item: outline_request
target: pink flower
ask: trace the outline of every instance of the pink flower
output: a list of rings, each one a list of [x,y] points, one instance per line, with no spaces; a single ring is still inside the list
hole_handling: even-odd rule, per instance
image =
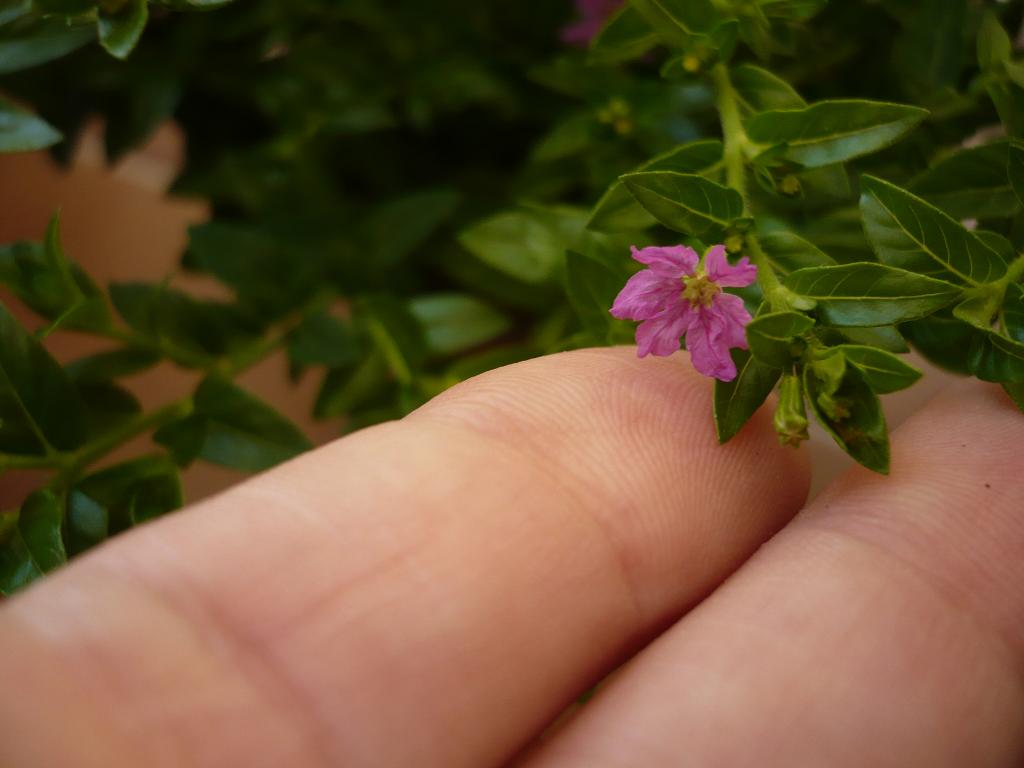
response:
[[[648,355],[669,356],[680,348],[680,337],[685,336],[693,365],[702,374],[724,381],[732,381],[738,375],[730,353],[731,348],[747,348],[745,329],[751,318],[740,298],[722,291],[722,287],[741,287],[750,285],[756,280],[757,268],[744,256],[734,267],[727,262],[725,245],[716,245],[708,250],[702,262],[695,249],[679,246],[632,248],[632,257],[648,267],[631,277],[614,302],[611,313],[615,318],[642,321],[636,332],[639,358]]]
[[[575,4],[579,19],[575,22],[562,29],[561,38],[564,43],[577,46],[586,47],[599,32],[607,20],[622,4],[623,0],[576,0]]]

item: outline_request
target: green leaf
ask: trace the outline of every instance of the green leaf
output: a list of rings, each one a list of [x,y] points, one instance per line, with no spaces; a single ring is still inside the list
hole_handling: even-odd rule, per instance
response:
[[[369,256],[378,267],[389,269],[397,266],[406,260],[434,234],[456,211],[461,201],[459,193],[449,188],[436,188],[418,192],[388,201],[374,209],[366,221],[362,234]]]
[[[755,113],[776,110],[804,109],[808,104],[789,83],[769,71],[750,64],[735,67],[731,72],[731,79],[742,106],[748,113]]]
[[[998,71],[1010,60],[1012,53],[1012,44],[1009,36],[994,13],[990,9],[983,16],[978,34],[977,49],[979,67],[985,72]]]
[[[10,595],[23,588],[43,575],[42,570],[35,562],[19,531],[15,529],[4,539],[0,541],[0,595]]]
[[[28,152],[45,148],[62,141],[63,135],[46,122],[28,111],[24,110],[5,100],[0,97],[0,153]]]
[[[313,446],[294,424],[262,401],[219,376],[209,376],[202,381],[194,396],[195,414],[207,419],[207,431],[200,456],[209,462],[249,472],[259,472],[300,454]]]
[[[318,393],[314,408],[314,415],[318,420],[346,416],[371,402],[383,392],[390,394],[388,386],[388,367],[383,354],[375,348],[353,369],[336,369],[328,371]]]
[[[783,274],[810,267],[835,265],[835,261],[809,241],[793,233],[781,230],[758,234],[758,240],[774,269]]]
[[[883,474],[889,474],[890,451],[886,421],[878,397],[871,389],[864,376],[856,366],[846,366],[838,387],[829,393],[827,382],[821,379],[813,366],[806,366],[804,374],[805,389],[813,411],[819,422],[841,448],[859,463],[871,470]],[[825,406],[827,402],[836,403],[842,410],[838,412]]]
[[[110,513],[104,506],[78,490],[73,490],[68,494],[66,535],[68,555],[75,556],[108,539],[110,531]]]
[[[288,359],[295,365],[325,365],[331,367],[338,367],[354,363],[358,358],[360,349],[352,329],[349,324],[325,312],[315,312],[305,317],[297,328],[288,337]]]
[[[851,327],[843,328],[840,333],[845,338],[857,345],[874,347],[890,352],[902,354],[911,351],[903,337],[894,326],[879,326],[862,328]]]
[[[62,19],[44,19],[28,26],[14,25],[11,29],[0,32],[0,74],[15,72],[39,65],[61,57],[83,46],[95,38],[95,30],[90,26],[70,26]]]
[[[126,347],[81,358],[66,366],[66,373],[78,384],[91,384],[105,382],[132,375],[151,368],[159,362],[160,355],[151,350],[132,347]]]
[[[642,229],[654,224],[656,220],[641,207],[620,180],[615,180],[595,206],[587,225],[589,229],[611,232]],[[670,171],[704,175],[719,167],[722,163],[723,145],[719,140],[703,140],[679,146],[654,158],[638,168],[633,172],[652,171]]]
[[[531,285],[543,284],[553,280],[557,274],[566,250],[575,239],[560,226],[557,214],[549,215],[534,209],[522,209],[498,214],[475,224],[461,232],[458,239],[462,246],[490,267]]]
[[[105,11],[101,3],[97,25],[99,41],[110,54],[119,59],[125,59],[136,46],[148,21],[148,0],[126,0],[119,9],[112,13]]]
[[[0,25],[7,24],[20,18],[28,14],[32,9],[32,0],[3,0],[0,3]]]
[[[909,191],[942,210],[955,219],[978,217],[989,218],[1014,216],[1022,208],[1008,178],[1007,167],[1015,151],[1011,142],[1001,141],[961,151],[939,162],[910,182]]]
[[[181,419],[167,423],[159,428],[153,435],[154,442],[166,448],[177,465],[181,467],[186,467],[196,460],[200,455],[207,438],[208,430],[208,421],[202,416],[192,414]]]
[[[781,376],[782,370],[761,364],[747,351],[735,349],[731,351],[739,375],[731,382],[724,382],[716,380],[714,392],[714,415],[717,435],[720,443],[724,444],[733,438],[766,400]]]
[[[858,368],[873,391],[879,394],[887,394],[908,388],[919,380],[923,374],[920,370],[908,364],[898,356],[875,347],[855,345],[842,345],[834,348],[844,354],[848,362]]]
[[[50,490],[41,490],[30,495],[22,505],[18,523],[18,530],[36,566],[45,574],[67,562],[67,556],[62,538],[61,531],[64,515],[63,501]]]
[[[932,363],[947,370],[966,375],[971,373],[969,351],[978,332],[974,327],[952,317],[934,315],[927,318],[901,325],[900,330],[917,351]]]
[[[138,399],[129,391],[109,381],[77,385],[77,390],[85,408],[85,418],[87,429],[88,440],[93,440],[107,434],[117,425],[141,413],[142,409]]]
[[[660,37],[651,27],[640,13],[631,5],[627,3],[612,15],[590,45],[589,54],[590,60],[597,62],[616,62],[630,60],[641,56],[659,43]]]
[[[566,256],[566,289],[569,300],[585,328],[595,343],[609,344],[628,339],[631,334],[631,327],[623,321],[613,318],[609,312],[614,300],[625,284],[625,277],[598,259],[571,251]]]
[[[751,354],[758,362],[773,368],[785,370],[792,368],[794,360],[794,347],[798,338],[809,331],[815,325],[814,320],[806,315],[794,312],[777,312],[759,315],[747,325],[746,332]]]
[[[512,325],[507,317],[489,305],[472,296],[455,293],[439,293],[415,297],[409,301],[409,311],[422,327],[427,347],[434,355],[447,356],[459,354],[494,340],[509,331]]]
[[[971,340],[968,356],[969,371],[980,380],[996,383],[1015,383],[1024,382],[1024,344],[1010,339],[995,332],[978,330]]]
[[[8,426],[6,417],[0,431],[0,447],[33,453],[42,451],[49,447],[61,450],[73,450],[80,445],[85,436],[83,413],[84,407],[72,383],[63,370],[36,339],[26,332],[0,303],[0,392],[9,398],[18,415],[24,419],[33,438],[30,444],[20,446],[10,446],[5,439]]]
[[[783,156],[807,167],[817,167],[850,160],[890,146],[916,127],[928,115],[927,111],[914,106],[859,100],[835,100],[816,103],[804,109],[774,110],[755,114],[747,123],[747,134],[754,143],[769,146],[784,145]]]
[[[1024,89],[1015,83],[1009,82],[991,82],[987,87],[987,91],[996,108],[999,117],[1009,136],[1019,138],[1024,137]],[[1011,62],[1007,67],[1008,71],[1014,73],[1013,65]]]
[[[380,295],[364,298],[357,307],[356,315],[366,326],[372,339],[395,378],[404,385],[411,385],[423,364],[426,356],[425,340],[422,327],[406,306],[394,296]]]
[[[896,40],[895,59],[898,69],[897,73],[911,93],[918,96],[932,94],[944,87],[954,87],[957,83],[964,62],[963,50],[964,28],[967,22],[967,0],[916,0],[914,11],[905,21],[905,32]]]
[[[709,33],[722,20],[711,1],[707,0],[630,0],[632,6],[662,38],[669,45],[685,48],[691,44],[693,37]]]
[[[76,547],[89,545],[106,529],[111,535],[178,509],[183,503],[181,484],[177,469],[165,455],[150,455],[111,466],[87,476],[78,482],[69,498],[69,533],[75,532]]]
[[[927,202],[892,184],[866,175],[862,180],[861,208],[865,230],[879,259],[886,264],[926,275],[976,284],[998,280],[1006,271],[1006,264],[1002,256],[985,241]]]
[[[1024,148],[1014,145],[1009,148],[1007,160],[1008,168],[1008,178],[1013,192],[1019,203],[1024,207]]]
[[[855,263],[846,265],[807,268],[791,273],[784,281],[787,288],[802,297],[816,302],[818,311],[823,321],[829,325],[861,327],[887,325],[924,317],[952,303],[963,291],[955,285],[904,270],[875,263]]]
[[[664,171],[649,171],[629,174],[622,177],[622,181],[633,196],[652,216],[665,226],[678,232],[699,236],[711,233],[720,233],[743,214],[743,200],[738,192],[698,175]]]
[[[1021,411],[1024,412],[1024,383],[1007,383],[1002,385],[1004,389]]]

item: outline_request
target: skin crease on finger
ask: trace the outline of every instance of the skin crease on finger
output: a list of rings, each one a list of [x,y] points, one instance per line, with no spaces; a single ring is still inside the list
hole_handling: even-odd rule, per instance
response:
[[[6,605],[0,613],[0,676],[22,695],[0,698],[0,765],[135,766],[485,766],[501,764],[586,689],[714,589],[802,506],[809,474],[801,454],[778,446],[764,411],[729,446],[718,447],[709,415],[711,383],[694,373],[682,353],[670,359],[637,361],[633,349],[573,352],[498,370],[460,386],[399,423],[367,430],[308,455],[206,503],[124,536]],[[54,722],[81,740],[49,738]]]
[[[616,768],[628,766],[905,766],[999,768],[1024,765],[1024,474],[1021,470],[1024,420],[998,388],[972,383],[943,394],[894,433],[893,475],[887,480],[856,469],[835,484],[707,600],[640,654],[569,724],[520,762],[521,768]]]

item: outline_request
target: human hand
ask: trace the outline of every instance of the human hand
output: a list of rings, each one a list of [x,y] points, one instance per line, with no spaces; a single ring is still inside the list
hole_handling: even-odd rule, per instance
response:
[[[954,389],[923,409],[893,435],[894,471],[888,480],[855,468],[793,520],[805,497],[809,473],[802,454],[778,446],[764,411],[728,446],[717,447],[708,413],[711,386],[679,356],[638,361],[630,349],[567,353],[492,372],[452,390],[404,420],[357,433],[163,521],[145,526],[83,558],[0,608],[0,766],[397,766],[475,768],[515,761],[525,768],[699,766],[1002,766],[1020,764],[1024,750],[1024,473],[1020,471],[1024,421],[998,389],[973,383]],[[554,727],[547,727],[572,701],[629,658],[592,700]]]

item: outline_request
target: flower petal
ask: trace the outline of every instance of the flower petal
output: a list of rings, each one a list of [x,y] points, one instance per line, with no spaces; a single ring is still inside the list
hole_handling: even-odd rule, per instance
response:
[[[701,308],[697,321],[692,324],[686,335],[687,347],[696,370],[706,376],[727,382],[734,380],[737,374],[736,366],[731,357],[725,335],[726,329],[724,320],[715,313]]]
[[[648,268],[632,275],[614,301],[610,313],[618,319],[647,320],[670,308],[673,304],[681,302],[681,286],[678,280],[662,277]]]
[[[723,287],[744,287],[753,283],[757,277],[757,267],[750,263],[747,257],[741,258],[735,266],[729,264],[726,257],[726,249],[724,245],[716,245],[709,250],[705,256],[704,268],[708,278]]]
[[[637,261],[648,266],[651,271],[666,278],[678,279],[694,274],[700,257],[694,249],[681,245],[667,247],[653,246],[638,249],[634,246],[631,247],[632,257]]]
[[[745,328],[752,318],[740,297],[726,293],[720,293],[715,298],[712,305],[708,311],[716,315],[722,320],[724,327],[724,337],[723,342],[730,348],[738,347],[744,349],[748,348]]]
[[[681,302],[676,306],[671,308],[665,312],[640,324],[636,332],[636,339],[638,347],[638,358],[650,354],[657,356],[669,356],[680,349],[680,340],[692,322],[694,314],[688,304]]]

